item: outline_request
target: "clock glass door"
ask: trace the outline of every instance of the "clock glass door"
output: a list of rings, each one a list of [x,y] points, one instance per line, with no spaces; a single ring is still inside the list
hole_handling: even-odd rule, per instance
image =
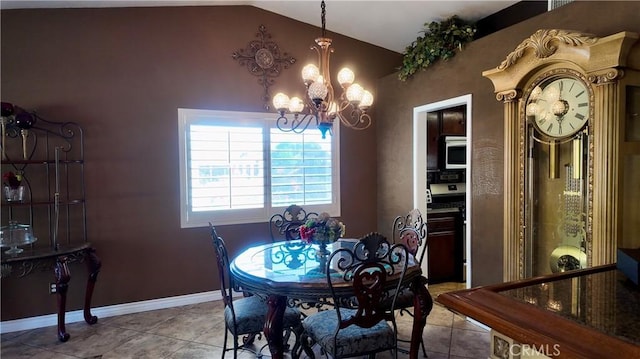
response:
[[[527,225],[525,229],[525,275],[530,277],[586,267],[587,184],[588,156],[588,145],[589,141],[587,131],[582,130],[569,137],[556,139],[542,135],[532,123],[527,128],[529,151],[526,161],[527,167],[525,213]]]

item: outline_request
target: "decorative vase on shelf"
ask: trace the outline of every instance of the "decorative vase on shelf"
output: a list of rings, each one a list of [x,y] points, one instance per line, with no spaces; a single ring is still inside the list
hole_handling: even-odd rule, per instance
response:
[[[20,186],[14,187],[5,185],[4,188],[4,195],[7,202],[21,202],[23,201],[25,189],[24,186]]]

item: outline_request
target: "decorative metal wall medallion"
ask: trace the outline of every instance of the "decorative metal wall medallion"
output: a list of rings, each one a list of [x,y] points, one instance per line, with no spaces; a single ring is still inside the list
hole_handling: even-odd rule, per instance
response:
[[[231,57],[239,61],[240,65],[246,66],[249,72],[253,75],[259,77],[258,82],[265,89],[262,98],[265,109],[270,110],[271,97],[269,93],[269,88],[274,82],[274,78],[279,76],[283,69],[289,68],[289,66],[295,63],[297,60],[285,52],[281,52],[278,44],[271,40],[272,35],[268,33],[264,25],[260,25],[256,36],[259,40],[250,41],[245,48],[234,52]]]

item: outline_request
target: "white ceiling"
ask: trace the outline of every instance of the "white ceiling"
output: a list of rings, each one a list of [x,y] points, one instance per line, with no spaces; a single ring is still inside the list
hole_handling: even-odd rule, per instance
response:
[[[442,20],[454,15],[466,20],[476,21],[512,5],[519,1],[507,0],[484,1],[480,0],[415,0],[411,1],[369,0],[326,0],[326,29],[400,53],[420,35],[425,23]],[[161,6],[242,5],[251,5],[317,26],[321,26],[320,11],[320,0],[310,0],[250,1],[240,0],[223,1],[217,0],[34,0],[0,0],[0,9],[38,8],[118,7]]]

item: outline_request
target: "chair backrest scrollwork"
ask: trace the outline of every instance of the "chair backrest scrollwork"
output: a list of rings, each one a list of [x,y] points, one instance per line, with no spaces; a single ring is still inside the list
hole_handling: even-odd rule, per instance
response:
[[[419,263],[422,263],[423,257],[424,257],[427,245],[427,238],[428,230],[427,225],[418,209],[412,209],[407,215],[396,217],[393,224],[393,243],[401,243],[405,245],[410,253],[414,256]]]
[[[393,323],[394,330],[397,329],[393,312],[395,304],[395,299],[403,282],[408,266],[409,253],[403,244],[390,244],[385,237],[378,233],[370,233],[358,241],[353,248],[340,248],[332,253],[329,258],[328,263],[333,263],[333,268],[327,268],[327,279],[331,291],[340,325],[338,330],[353,324],[368,329],[383,320]],[[340,308],[357,309],[355,314],[348,318],[342,318]],[[338,288],[344,288],[344,282],[353,282],[350,288],[354,291],[349,295],[343,295]],[[390,309],[382,304],[392,302]],[[390,281],[398,282],[390,288]]]
[[[308,219],[318,217],[318,214],[314,212],[307,212],[300,206],[293,204],[286,208],[282,214],[274,214],[271,218],[269,224],[271,237],[273,242],[284,240],[288,241],[300,239],[299,227],[304,224]]]

